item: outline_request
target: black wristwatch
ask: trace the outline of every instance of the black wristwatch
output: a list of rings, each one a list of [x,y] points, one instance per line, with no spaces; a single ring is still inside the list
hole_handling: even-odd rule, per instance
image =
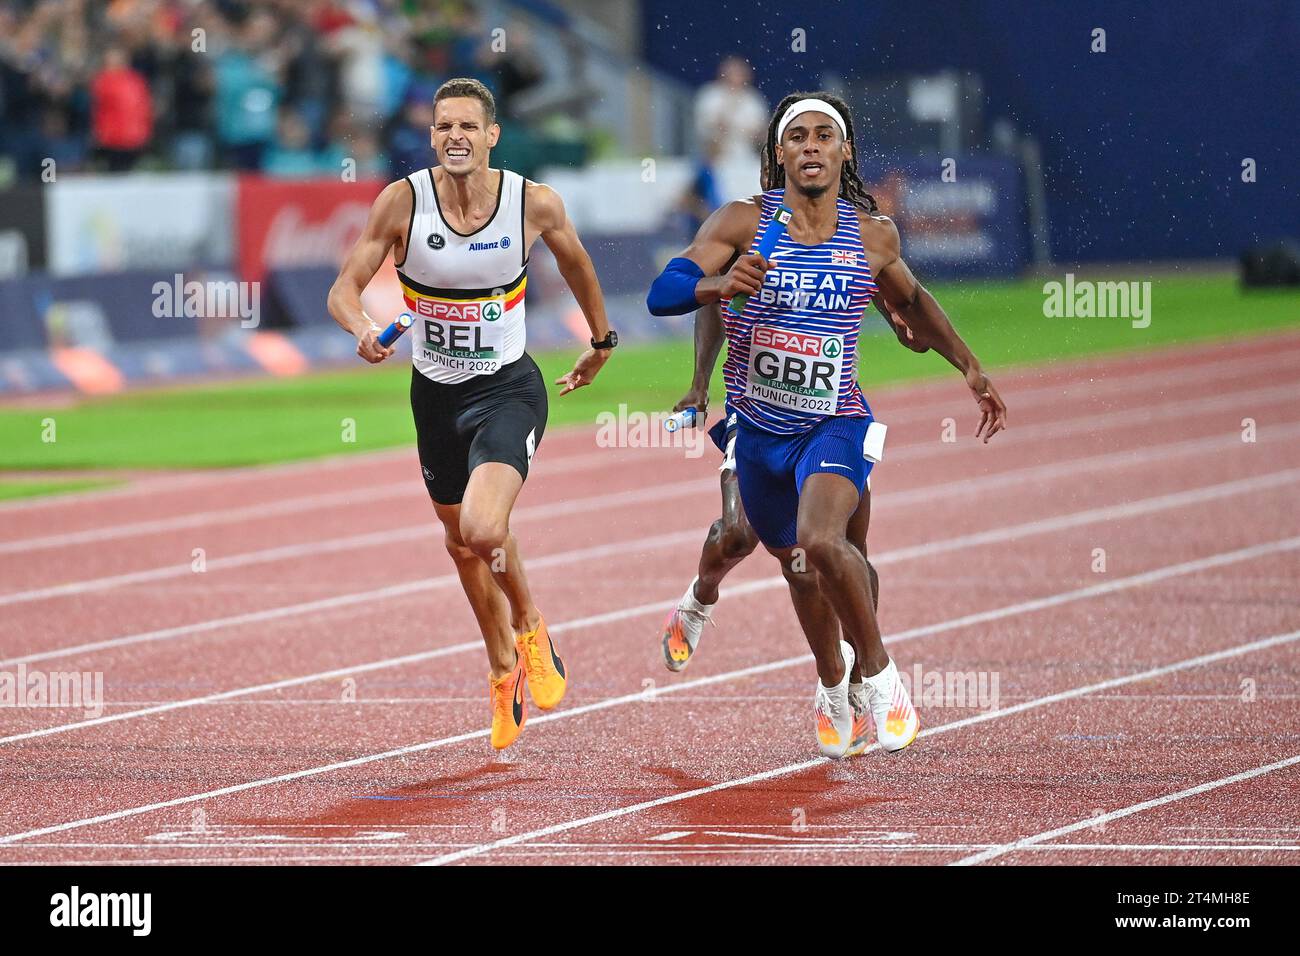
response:
[[[602,340],[598,341],[593,338],[590,343],[593,349],[602,350],[609,350],[615,348],[618,343],[618,335],[614,330],[610,329],[606,337]]]

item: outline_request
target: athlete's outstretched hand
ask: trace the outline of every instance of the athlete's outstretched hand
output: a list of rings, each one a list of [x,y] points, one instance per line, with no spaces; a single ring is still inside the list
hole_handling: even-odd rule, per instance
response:
[[[766,260],[762,255],[755,253],[739,256],[735,261],[731,268],[725,275],[721,290],[721,301],[726,302],[737,294],[756,295],[761,291],[766,271],[776,267],[776,260]]]
[[[555,380],[555,384],[560,384],[564,386],[560,392],[561,397],[578,388],[590,384],[608,359],[612,351],[611,349],[600,349],[588,348],[577,360],[572,371]]]
[[[392,347],[385,347],[378,342],[378,336],[382,330],[373,324],[357,337],[357,354],[371,364],[376,364],[393,355],[396,350]]]
[[[693,387],[673,406],[673,413],[680,412],[689,407],[694,407],[696,411],[696,418],[693,427],[702,427],[706,421],[709,401],[708,389],[700,389]]]
[[[987,375],[977,367],[973,367],[966,375],[966,383],[971,390],[982,413],[982,418],[975,434],[977,438],[983,436],[985,444],[998,432],[1005,429],[1007,412],[1006,406],[997,390]]]

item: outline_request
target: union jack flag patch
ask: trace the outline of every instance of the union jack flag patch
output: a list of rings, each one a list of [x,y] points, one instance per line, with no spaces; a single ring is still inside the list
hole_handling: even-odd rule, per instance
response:
[[[832,250],[830,254],[831,263],[838,265],[857,265],[858,261],[858,253],[854,251]]]

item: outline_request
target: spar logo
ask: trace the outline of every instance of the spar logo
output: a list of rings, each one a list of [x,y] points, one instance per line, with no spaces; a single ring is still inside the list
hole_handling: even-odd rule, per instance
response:
[[[415,303],[415,311],[422,316],[450,322],[477,322],[485,316],[484,303],[473,301],[466,302],[431,299],[418,299]],[[494,302],[488,302],[487,306],[495,306],[496,314],[488,318],[490,322],[500,317],[500,306]]]
[[[809,357],[823,356],[835,359],[840,353],[840,345],[834,337],[823,340],[820,336],[801,333],[774,327],[758,326],[753,331],[753,345],[758,348],[768,348]]]
[[[482,316],[485,321],[490,322],[498,321],[502,314],[502,308],[499,302],[493,301],[489,301],[482,306]]]

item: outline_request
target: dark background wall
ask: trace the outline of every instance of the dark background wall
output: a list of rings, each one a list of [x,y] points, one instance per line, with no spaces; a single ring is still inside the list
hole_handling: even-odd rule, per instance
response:
[[[824,71],[857,78],[952,68],[979,72],[984,79],[988,121],[1005,116],[1042,145],[1053,256],[1059,261],[1234,256],[1251,243],[1300,234],[1300,202],[1296,173],[1300,136],[1300,2],[1284,0],[1130,2],[1042,0],[935,0],[761,4],[688,0],[643,0],[644,53],[656,66],[694,84],[711,80],[721,55],[739,52],[755,66],[757,84],[772,103],[794,88],[816,88]],[[1093,27],[1106,29],[1107,53],[1089,53]],[[1248,156],[1257,162],[1257,183],[1241,182],[1241,161]],[[807,30],[807,53],[790,51],[791,30]],[[865,147],[874,117],[859,120]]]

